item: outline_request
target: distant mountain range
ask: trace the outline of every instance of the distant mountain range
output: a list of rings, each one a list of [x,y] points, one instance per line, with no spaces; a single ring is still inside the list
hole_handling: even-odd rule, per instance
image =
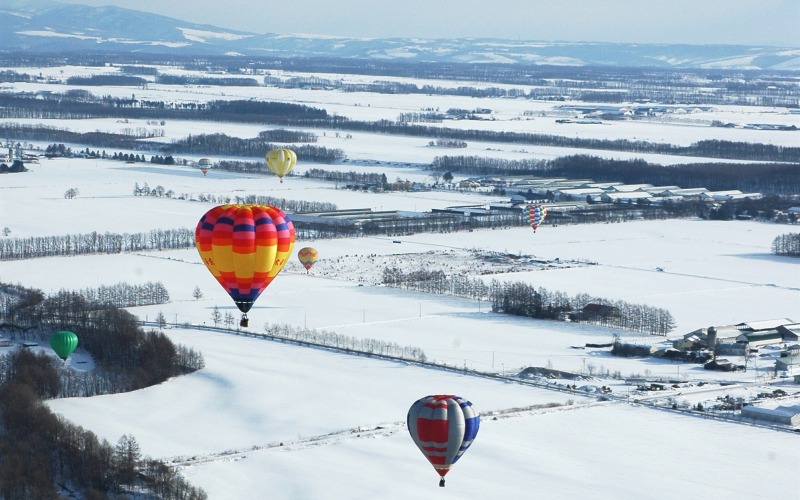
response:
[[[4,0],[0,6],[0,52],[72,53],[123,52],[216,56],[227,55],[285,57],[320,57],[387,60],[415,62],[486,63],[586,66],[779,70],[800,71],[800,48],[729,45],[674,45],[574,42],[551,42],[472,38],[450,39],[420,39],[400,38],[372,39],[306,35],[256,34],[191,23],[159,15],[110,6],[100,7],[56,3],[48,0]]]

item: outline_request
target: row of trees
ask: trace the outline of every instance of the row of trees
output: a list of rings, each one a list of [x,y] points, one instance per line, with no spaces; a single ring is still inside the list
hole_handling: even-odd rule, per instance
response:
[[[443,271],[423,269],[408,272],[396,267],[388,267],[383,270],[382,281],[385,285],[429,293],[449,295],[490,302],[494,312],[542,319],[575,321],[655,335],[665,335],[676,326],[670,313],[663,309],[637,304],[630,304],[623,301],[613,301],[584,294],[571,296],[559,291],[551,291],[522,282],[501,282],[495,279],[488,285],[482,280],[463,275],[449,275]]]
[[[388,184],[388,180],[385,174],[369,173],[365,173],[352,171],[328,170],[316,168],[305,169],[304,178],[322,180],[344,185],[372,186],[383,188]]]
[[[338,334],[331,331],[301,328],[285,324],[265,324],[265,331],[269,336],[320,345],[347,351],[395,357],[411,361],[426,362],[427,358],[423,350],[413,346],[402,346],[396,343],[377,339],[361,338]]]
[[[422,79],[442,79],[467,80],[522,85],[518,88],[468,85],[449,87],[427,84],[422,85],[392,81],[377,81],[366,83],[356,83],[322,78],[315,75],[285,78],[265,76],[264,85],[288,88],[320,88],[340,90],[346,92],[367,92],[389,94],[455,95],[475,97],[515,98],[619,103],[642,102],[697,104],[797,105],[797,91],[782,76],[750,73],[745,84],[743,74],[733,71],[721,71],[711,76],[701,70],[662,70],[627,68],[548,67],[538,65],[534,68],[523,65],[482,65],[478,68],[454,64],[437,64],[385,62],[378,64],[371,60],[369,65],[362,64],[358,67],[339,63],[336,73],[344,72],[377,75],[415,76]],[[325,61],[293,61],[296,71],[310,71],[308,65],[325,65]]]
[[[772,243],[772,252],[777,255],[781,255],[795,257],[800,257],[800,233],[787,233],[789,234],[780,235],[775,238]]]
[[[301,200],[291,200],[270,196],[253,194],[240,196],[239,195],[233,196],[229,194],[222,195],[204,194],[199,194],[190,200],[220,204],[255,204],[275,206],[288,213],[291,219],[291,213],[314,212],[325,212],[337,210],[337,206],[329,202],[324,202]],[[297,221],[293,221],[296,226]]]
[[[166,230],[162,229],[155,229],[147,232],[133,233],[99,233],[95,231],[85,234],[38,237],[14,238],[6,238],[0,239],[0,260],[17,260],[43,257],[103,254],[192,248],[195,244],[194,231],[186,228]]]
[[[67,78],[66,85],[83,86],[142,86],[148,83],[146,79],[139,77],[126,75],[104,74],[99,75],[83,76],[71,76]]]
[[[64,318],[72,318],[72,310],[85,308],[96,309],[111,307],[124,308],[168,303],[169,299],[168,291],[161,282],[148,282],[141,285],[133,285],[124,283],[108,286],[101,286],[96,289],[88,288],[74,294],[63,289],[46,300],[40,292],[5,286],[0,288],[0,312],[10,324],[35,325],[44,322],[56,322]],[[17,337],[14,329],[9,332],[12,339]],[[33,307],[38,303],[42,303],[42,307]],[[29,316],[34,313],[38,316]]]
[[[248,87],[259,86],[258,81],[254,78],[223,76],[205,76],[183,75],[174,75],[158,74],[155,79],[156,83],[164,85],[182,85],[227,86]]]
[[[58,96],[41,99],[17,95],[0,95],[0,118],[71,118],[112,117],[150,119],[191,119],[301,126],[311,126],[341,130],[375,132],[397,135],[466,141],[481,141],[546,146],[734,159],[751,161],[800,162],[800,148],[776,145],[714,140],[705,140],[685,146],[636,140],[586,138],[530,133],[472,129],[458,129],[388,120],[368,121],[351,120],[337,115],[329,116],[325,110],[284,103],[249,101],[214,101],[204,104],[190,103],[189,108],[174,109],[165,103],[151,103],[133,99],[103,98],[90,102]],[[174,151],[168,149],[171,145],[153,142],[136,143],[131,137],[120,134],[89,133],[78,134],[60,130],[62,141],[105,147],[109,143],[121,149],[144,149]],[[51,140],[33,136],[35,132],[23,127],[7,125],[0,128],[0,135],[14,140]],[[218,148],[233,151],[239,146],[245,151],[253,146],[248,141],[264,142],[260,139],[239,140],[222,140]],[[214,151],[194,151],[203,154],[219,154]],[[49,138],[60,132],[51,131]]]
[[[163,77],[156,68],[141,66],[146,64],[181,68],[193,72],[227,74],[263,72],[278,69],[295,74],[306,73],[310,76],[285,78],[264,77],[264,84],[281,86],[339,88],[344,91],[361,91],[367,88],[337,80],[319,78],[319,73],[395,76],[425,80],[450,80],[504,84],[503,88],[471,85],[454,88],[427,84],[417,85],[384,80],[366,84],[371,92],[399,93],[452,94],[476,96],[484,94],[535,99],[563,99],[570,100],[623,98],[627,101],[691,104],[797,105],[797,88],[779,71],[750,71],[718,69],[664,68],[633,68],[491,63],[483,64],[426,62],[422,61],[370,60],[368,65],[362,60],[331,57],[302,58],[207,56],[200,60],[190,56],[137,53],[114,53],[114,60],[122,62],[123,74]],[[3,67],[37,67],[60,66],[65,63],[63,56],[9,53],[3,56]],[[108,58],[95,54],[69,55],[69,64],[103,68]],[[45,77],[7,70],[0,73],[0,81],[42,81]],[[251,85],[246,78],[219,76],[202,81],[208,85]],[[186,84],[187,80],[179,79],[163,83]],[[621,46],[617,50],[631,50]],[[521,88],[508,88],[517,84]],[[616,50],[607,46],[604,50]]]
[[[168,145],[162,145],[160,150],[172,154],[195,154],[225,156],[262,157],[271,149],[287,147],[293,150],[302,161],[325,163],[330,163],[344,159],[345,155],[341,149],[303,144],[282,145],[268,142],[265,137],[271,137],[269,133],[250,139],[237,138],[219,134],[201,134],[174,141]],[[241,167],[246,166],[245,172],[265,174],[269,172],[265,162],[261,163],[241,162],[228,162],[222,161],[215,167],[220,170],[241,171]],[[301,133],[296,137],[304,137]]]
[[[137,307],[142,306],[168,303],[170,300],[169,294],[165,286],[160,282],[149,282],[139,285],[132,285],[124,282],[108,286],[100,286],[96,289],[88,288],[80,291],[80,295],[89,303],[98,304],[109,305],[120,308]]]

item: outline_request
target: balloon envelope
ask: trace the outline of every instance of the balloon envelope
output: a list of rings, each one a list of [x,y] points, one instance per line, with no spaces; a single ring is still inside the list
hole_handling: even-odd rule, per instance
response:
[[[289,149],[281,148],[270,150],[265,156],[266,162],[271,171],[275,173],[279,177],[281,182],[283,182],[283,177],[291,171],[297,162],[297,158],[295,152]]]
[[[471,402],[454,395],[431,395],[418,400],[410,407],[407,417],[407,426],[413,440],[438,473],[443,478],[453,464],[457,462],[476,437],[480,423],[479,415],[474,409]]]
[[[212,167],[212,163],[210,159],[208,158],[201,158],[197,164],[197,165],[205,177],[207,173]]]
[[[78,344],[78,338],[76,334],[70,331],[60,331],[51,335],[50,342],[52,348],[62,360],[66,360],[75,350]]]
[[[531,226],[534,231],[535,232],[539,225],[541,225],[546,217],[547,213],[547,209],[544,205],[538,204],[530,204],[526,210],[526,218],[528,222]]]
[[[297,257],[300,262],[305,268],[308,271],[314,264],[318,259],[318,253],[316,249],[312,247],[304,247],[298,251]]]
[[[249,311],[255,301],[283,268],[291,254],[295,239],[294,225],[283,211],[273,206],[249,204],[230,204],[215,207],[204,214],[197,225],[195,235],[197,249],[205,265],[243,313]]]

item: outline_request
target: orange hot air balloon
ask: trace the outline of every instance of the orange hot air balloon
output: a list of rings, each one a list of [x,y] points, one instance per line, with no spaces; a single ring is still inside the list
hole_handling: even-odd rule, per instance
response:
[[[304,247],[298,251],[297,257],[300,262],[305,268],[308,272],[313,265],[317,262],[318,258],[318,252],[315,248],[311,247]]]
[[[289,173],[294,167],[297,161],[297,156],[293,150],[282,148],[270,150],[265,156],[265,158],[268,168],[278,176],[282,184],[283,181],[283,177]]]
[[[210,159],[206,158],[201,158],[198,163],[198,166],[203,174],[205,176],[212,166],[212,163]]]
[[[283,211],[273,206],[252,204],[229,204],[215,207],[205,213],[198,223],[195,232],[196,246],[204,264],[230,296],[243,314],[240,326],[248,326],[247,314],[256,300],[283,268],[291,254],[295,239],[294,225]]]

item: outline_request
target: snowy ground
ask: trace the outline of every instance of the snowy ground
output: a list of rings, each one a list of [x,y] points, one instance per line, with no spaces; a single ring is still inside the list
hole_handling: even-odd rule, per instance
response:
[[[173,325],[210,325],[212,309],[237,313],[226,294],[202,265],[195,250],[0,261],[0,281],[51,291],[127,283],[164,282],[172,302],[130,311],[145,321],[163,314],[171,325],[164,331],[175,341],[202,351],[207,367],[199,372],[133,393],[49,401],[51,408],[113,443],[123,434],[134,434],[146,455],[173,461],[194,485],[204,488],[212,498],[577,498],[639,499],[800,496],[793,474],[799,435],[649,408],[615,399],[609,401],[461,373],[356,356]],[[250,314],[252,332],[263,332],[267,324],[286,324],[419,347],[431,360],[458,368],[510,375],[532,365],[585,374],[618,371],[622,376],[649,375],[687,381],[669,394],[679,402],[706,404],[722,394],[748,396],[779,387],[796,395],[798,386],[771,377],[770,361],[758,361],[758,370],[724,375],[693,365],[611,357],[606,350],[572,348],[610,340],[615,333],[630,341],[664,341],[593,326],[515,318],[491,313],[486,303],[377,286],[383,266],[439,268],[491,279],[528,282],[544,288],[645,304],[670,310],[676,321],[675,336],[706,326],[778,318],[800,319],[800,268],[796,260],[772,256],[770,246],[774,238],[797,228],[754,222],[673,221],[543,227],[534,234],[527,228],[391,237],[298,241],[294,249],[310,245],[320,250],[320,260],[308,274],[293,260],[257,302]],[[0,227],[9,227],[11,237],[192,228],[212,203],[133,197],[134,183],[161,186],[178,194],[267,194],[277,197],[333,202],[343,208],[423,210],[493,201],[485,194],[450,192],[384,194],[343,191],[330,184],[293,177],[281,184],[275,179],[214,172],[205,177],[189,167],[163,167],[71,159],[43,161],[25,173],[0,176]],[[448,476],[446,489],[437,488],[437,475],[412,443],[403,425],[407,409],[417,398],[433,393],[455,393],[472,401],[484,418],[476,442]],[[413,163],[429,161],[435,153],[420,140],[367,136],[350,140],[325,137],[326,145],[340,144],[351,158]],[[423,105],[414,101],[381,110],[380,99],[370,107],[331,102],[329,108],[387,117]],[[428,174],[419,168],[377,165],[369,168],[395,176],[423,178]],[[615,396],[633,389],[617,381],[597,378],[576,382],[589,385],[613,384]],[[486,251],[522,256],[512,264],[488,263]],[[91,369],[91,361],[79,349],[68,364],[74,369]],[[659,128],[677,144],[689,139],[673,128]],[[210,129],[182,130],[177,122],[168,133],[175,137]],[[319,99],[353,99],[348,94],[312,94]],[[63,198],[71,186],[80,190],[77,199]],[[118,126],[108,121],[91,125],[103,130]],[[687,127],[683,130],[719,133],[719,129]],[[440,106],[463,107],[464,103],[449,100]],[[191,297],[195,286],[204,292],[200,300]],[[514,100],[489,103],[499,110]]]
[[[792,491],[789,465],[796,446],[794,435],[680,415],[619,402],[597,403],[595,399],[465,375],[203,331],[167,328],[173,340],[203,351],[208,366],[203,371],[134,393],[48,402],[52,408],[113,443],[123,434],[134,434],[147,455],[176,461],[187,478],[216,498],[310,498],[475,496],[583,498],[590,491],[599,498],[671,498],[690,490],[702,497],[723,490],[759,496]],[[692,365],[614,358],[604,350],[570,348],[611,339],[615,330],[494,315],[485,304],[376,286],[383,266],[396,265],[410,271],[424,266],[478,274],[492,268],[486,279],[523,280],[551,289],[644,303],[669,309],[679,325],[676,334],[713,324],[798,316],[798,263],[770,255],[771,240],[792,228],[762,223],[687,220],[545,227],[533,234],[528,228],[300,242],[320,250],[321,259],[308,274],[293,260],[250,312],[252,331],[262,331],[267,323],[287,324],[420,347],[431,360],[466,369],[511,374],[527,366],[547,366],[567,371],[659,376],[712,383],[721,376]],[[210,204],[131,196],[134,181],[197,193],[235,190],[236,177],[204,178],[192,170],[133,168],[92,160],[55,160],[0,179],[0,210],[12,236],[192,227]],[[0,262],[0,280],[53,291],[119,283],[165,282],[173,302],[132,310],[151,322],[161,312],[172,323],[210,324],[212,308],[235,312],[223,291],[202,266],[194,249],[177,251]],[[449,476],[446,490],[436,488],[436,477],[404,430],[405,411],[417,397],[448,391],[469,398],[486,417],[477,441]],[[685,387],[670,393],[681,404],[707,403],[722,394],[752,394],[767,388],[769,365],[760,371],[729,375],[737,386]],[[285,183],[285,198],[313,189],[318,200],[329,201],[346,194],[351,206],[395,206],[407,198],[340,191],[316,182],[294,179]],[[447,201],[415,196],[416,209],[471,202],[475,195],[455,192]],[[774,480],[754,484],[729,473],[746,461]],[[524,255],[527,265],[488,264],[485,251]],[[613,384],[617,395],[633,389],[614,380],[578,381],[582,385]],[[694,474],[665,474],[675,463],[688,470],[706,470],[702,480]],[[81,190],[78,199],[63,199],[66,179]],[[565,406],[521,412],[513,409],[550,403]],[[39,207],[47,217],[28,217],[30,205]],[[79,351],[70,366],[88,369]],[[201,300],[191,298],[195,285],[205,292]],[[778,387],[794,390],[780,379]]]

